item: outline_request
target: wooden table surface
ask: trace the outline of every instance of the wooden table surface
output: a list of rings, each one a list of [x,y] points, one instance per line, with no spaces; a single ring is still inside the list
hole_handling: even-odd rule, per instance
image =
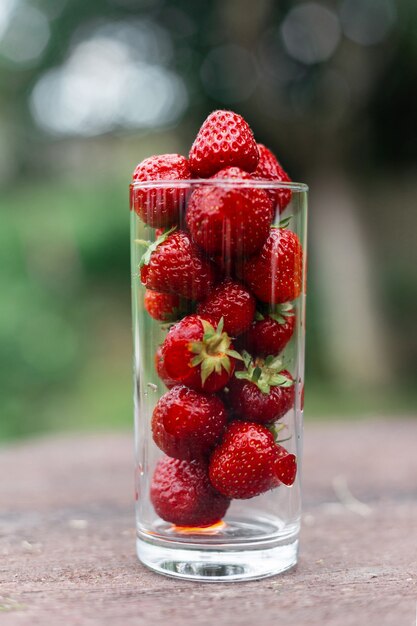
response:
[[[265,626],[416,626],[417,576],[417,419],[315,423],[306,425],[304,468],[304,512],[299,566],[290,573],[256,582],[207,584],[167,578],[146,570],[136,559],[134,542],[132,438],[129,434],[61,435],[14,444],[0,449],[0,624],[6,626],[42,624],[141,626],[168,624],[178,626],[254,625]]]

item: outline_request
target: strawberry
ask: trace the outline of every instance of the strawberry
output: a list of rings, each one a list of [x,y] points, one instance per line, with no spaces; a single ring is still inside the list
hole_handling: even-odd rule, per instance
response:
[[[256,423],[235,421],[231,423],[227,429],[221,444],[215,448],[210,460],[209,469],[209,477],[214,488],[228,498],[245,499],[251,498],[279,486],[281,482],[290,486],[294,481],[296,473],[296,458],[275,442],[273,434],[264,426]]]
[[[186,185],[178,187],[167,188],[158,188],[158,186],[138,187],[132,184],[131,189],[131,205],[140,218],[147,224],[153,227],[166,227],[179,223],[181,215],[184,211],[187,192]],[[149,157],[138,164],[133,174],[132,182],[150,182],[164,180],[170,180],[179,181],[189,179],[191,175],[187,159],[179,154],[164,154]]]
[[[255,320],[246,333],[241,338],[241,344],[253,357],[265,357],[269,355],[277,355],[281,353],[291,338],[294,332],[296,317],[292,306],[289,302],[274,306],[274,311],[264,315],[257,311],[255,315]]]
[[[278,444],[275,445],[278,449],[278,454],[275,463],[275,470],[278,477],[281,482],[287,486],[290,486],[294,483],[297,471],[297,464],[295,455],[288,452],[285,448]]]
[[[241,359],[239,354],[233,350],[230,337],[223,331],[223,319],[215,328],[212,320],[198,315],[189,315],[173,326],[168,333],[162,345],[161,354],[164,361],[164,369],[169,378],[192,388],[198,391],[202,390],[208,393],[213,393],[224,387],[232,375],[235,368],[236,359]]]
[[[258,299],[264,302],[276,304],[294,300],[300,295],[302,286],[303,251],[299,240],[296,234],[284,228],[272,228],[269,237],[258,255],[246,261],[240,271],[242,279]]]
[[[158,447],[169,456],[186,460],[192,460],[206,457],[222,437],[227,421],[227,415],[224,405],[218,397],[201,393],[183,386],[176,386],[160,398],[153,412],[152,421],[153,438]]]
[[[157,464],[153,477],[150,492],[152,503],[157,514],[166,521],[179,526],[187,526],[202,527],[209,526],[221,520],[229,506],[230,500],[217,492],[212,486],[208,477],[208,471],[206,463],[201,461],[188,461],[164,457]]]
[[[281,182],[291,182],[290,178],[284,170],[273,153],[262,144],[257,144],[260,157],[258,165],[256,169],[253,173],[253,177],[257,179]],[[291,200],[292,194],[291,189],[283,187],[283,188],[276,190],[269,189],[268,192],[273,202],[274,206],[278,206],[279,212],[283,212]]]
[[[162,293],[155,291],[146,290],[144,297],[144,305],[147,312],[153,319],[164,322],[172,322],[176,320],[180,317],[181,306],[180,297],[175,294]]]
[[[139,241],[137,242],[146,245],[147,249],[140,262],[140,275],[142,283],[149,289],[165,293],[173,293],[185,298],[198,300],[204,298],[214,283],[215,273],[213,263],[203,258],[191,241],[188,234],[179,230],[175,232],[171,229],[159,237],[154,243]]]
[[[162,346],[159,346],[155,354],[155,369],[159,377],[164,383],[167,388],[170,389],[175,386],[177,382],[171,379],[168,375],[165,370],[164,361],[162,353]]]
[[[186,213],[186,220],[188,228],[194,241],[210,255],[219,255],[223,257],[248,256],[258,251],[266,241],[274,214],[271,200],[263,189],[252,188],[245,185],[221,183],[222,179],[228,179],[248,182],[254,179],[249,174],[236,167],[230,167],[220,171],[209,180],[219,180],[219,186],[202,186],[196,189],[191,196]]]
[[[225,332],[234,337],[239,335],[249,328],[255,314],[255,300],[248,290],[237,281],[226,279],[221,283],[214,287],[206,299],[199,304],[197,308],[197,313],[203,316],[208,316],[218,323],[223,316],[224,322],[224,328]]]
[[[203,123],[191,148],[189,155],[189,162],[192,173],[197,177],[209,177],[223,168],[229,166],[236,166],[248,172],[254,171],[258,164],[259,156],[257,145],[250,127],[241,116],[231,111],[219,110],[211,113]]]
[[[269,356],[265,360],[259,359],[253,360],[247,352],[242,352],[246,367],[242,370],[236,371],[228,384],[228,393],[224,398],[236,418],[265,424],[282,418],[293,406],[295,397],[294,382],[290,373],[284,369],[280,361],[275,356]]]

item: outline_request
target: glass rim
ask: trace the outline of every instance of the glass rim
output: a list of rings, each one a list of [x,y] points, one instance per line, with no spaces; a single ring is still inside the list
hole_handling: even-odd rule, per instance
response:
[[[304,193],[308,192],[309,188],[307,184],[299,182],[287,182],[268,179],[252,179],[254,180],[225,178],[223,179],[208,179],[199,178],[195,179],[181,179],[183,180],[164,179],[144,181],[131,181],[129,187],[133,189],[151,189],[186,188],[190,186],[209,187],[226,187],[231,188],[236,187],[244,189],[251,188],[278,190],[290,190],[294,192]]]

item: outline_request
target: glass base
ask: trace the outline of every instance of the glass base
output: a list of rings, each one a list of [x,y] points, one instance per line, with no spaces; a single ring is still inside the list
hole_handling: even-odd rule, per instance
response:
[[[198,581],[217,582],[240,581],[258,579],[275,575],[288,570],[296,565],[298,552],[298,527],[292,533],[283,532],[273,538],[261,541],[250,541],[249,536],[241,543],[227,541],[227,532],[215,533],[217,540],[210,536],[211,530],[207,529],[206,539],[199,532],[198,542],[195,532],[186,539],[183,532],[175,532],[176,538],[164,538],[139,531],[136,544],[138,558],[146,566],[152,570],[169,576]],[[228,527],[241,526],[238,521],[234,526],[233,521],[228,523]]]

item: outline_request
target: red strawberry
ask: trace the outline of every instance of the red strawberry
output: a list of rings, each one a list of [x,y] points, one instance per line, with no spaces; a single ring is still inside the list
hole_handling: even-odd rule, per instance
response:
[[[260,157],[258,165],[256,169],[253,173],[253,177],[261,179],[270,180],[278,182],[291,182],[291,179],[281,166],[274,154],[262,144],[257,144]],[[278,206],[280,212],[283,212],[291,200],[292,194],[291,189],[283,187],[283,188],[276,190],[267,190],[273,202],[274,206]]]
[[[281,353],[291,338],[295,328],[295,314],[292,306],[289,302],[274,306],[274,311],[264,315],[258,311],[255,315],[256,321],[251,325],[249,329],[241,338],[241,343],[246,350],[254,357],[265,357],[269,355],[277,355]]]
[[[153,412],[152,423],[153,438],[158,447],[169,456],[186,460],[198,459],[207,456],[222,437],[227,421],[227,415],[224,405],[218,397],[201,393],[183,386],[176,386],[160,398]]]
[[[223,330],[223,320],[221,320],[215,330],[213,321],[197,315],[191,315],[184,318],[170,329],[162,345],[161,355],[164,360],[164,368],[169,378],[186,385],[198,391],[202,390],[208,393],[217,391],[225,386],[232,375],[235,368],[236,359],[241,359],[240,355],[234,351],[229,337]]]
[[[217,492],[210,484],[206,462],[198,461],[188,461],[164,457],[157,464],[153,477],[150,493],[152,503],[157,514],[166,521],[179,526],[191,526],[200,527],[209,526],[221,520],[229,506],[230,500]]]
[[[222,442],[214,451],[211,457],[209,468],[209,477],[214,488],[228,498],[245,499],[251,498],[276,487],[282,482],[290,486],[294,482],[296,473],[296,458],[276,443],[272,434],[265,426],[249,422],[236,422],[230,424],[225,434]]]
[[[131,203],[134,210],[145,223],[153,227],[165,227],[179,223],[181,214],[184,210],[187,191],[187,187],[160,188],[156,186],[140,187],[131,185]],[[178,154],[153,155],[139,163],[133,174],[132,182],[148,182],[164,180],[172,180],[179,181],[191,178],[190,168],[186,158]]]
[[[140,262],[140,274],[142,283],[149,289],[165,293],[173,293],[186,298],[199,300],[205,296],[213,285],[215,273],[213,264],[203,258],[186,233],[182,231],[168,231],[159,237],[154,243],[144,242],[148,247]]]
[[[180,315],[181,305],[179,296],[175,294],[162,293],[155,291],[146,290],[144,298],[144,305],[146,310],[153,319],[164,322],[171,322],[176,320]]]
[[[238,183],[231,185],[227,183],[221,184],[222,179],[227,179],[249,181],[253,180],[249,174],[235,167],[230,167],[220,171],[209,180],[219,180],[219,186],[202,186],[196,189],[191,196],[187,210],[186,219],[188,228],[195,243],[199,244],[209,255],[220,255],[224,258],[238,256],[248,256],[258,251],[266,241],[273,216],[272,203],[265,190],[243,186]]]
[[[265,244],[258,255],[246,261],[241,270],[241,277],[256,297],[262,301],[275,304],[294,300],[300,295],[302,286],[303,251],[299,240],[296,234],[284,228],[272,228]]]
[[[219,110],[211,113],[201,127],[191,148],[189,156],[190,167],[193,174],[198,177],[209,177],[226,166],[236,166],[248,172],[254,171],[258,164],[259,158],[258,149],[252,132],[249,126],[241,116],[231,111]]]
[[[239,419],[266,424],[279,419],[285,415],[294,405],[295,394],[293,378],[289,372],[283,369],[281,362],[275,357],[269,356],[265,360],[257,359],[253,361],[247,353],[243,351],[242,355],[245,360],[246,369],[236,372],[228,384],[228,393],[224,398],[230,408],[233,416]]]
[[[283,447],[278,444],[275,445],[278,449],[278,454],[277,458],[275,462],[275,470],[277,475],[282,483],[288,486],[290,486],[294,483],[297,471],[297,464],[295,455],[290,453]]]
[[[200,303],[197,308],[197,312],[204,317],[208,316],[217,323],[224,317],[224,330],[231,336],[236,336],[247,330],[253,319],[255,314],[255,300],[248,290],[238,282],[227,279],[213,288],[206,300]]]
[[[168,375],[165,370],[164,361],[162,353],[162,346],[159,346],[155,354],[155,369],[158,375],[168,389],[170,389],[175,386],[177,382],[171,379]]]

